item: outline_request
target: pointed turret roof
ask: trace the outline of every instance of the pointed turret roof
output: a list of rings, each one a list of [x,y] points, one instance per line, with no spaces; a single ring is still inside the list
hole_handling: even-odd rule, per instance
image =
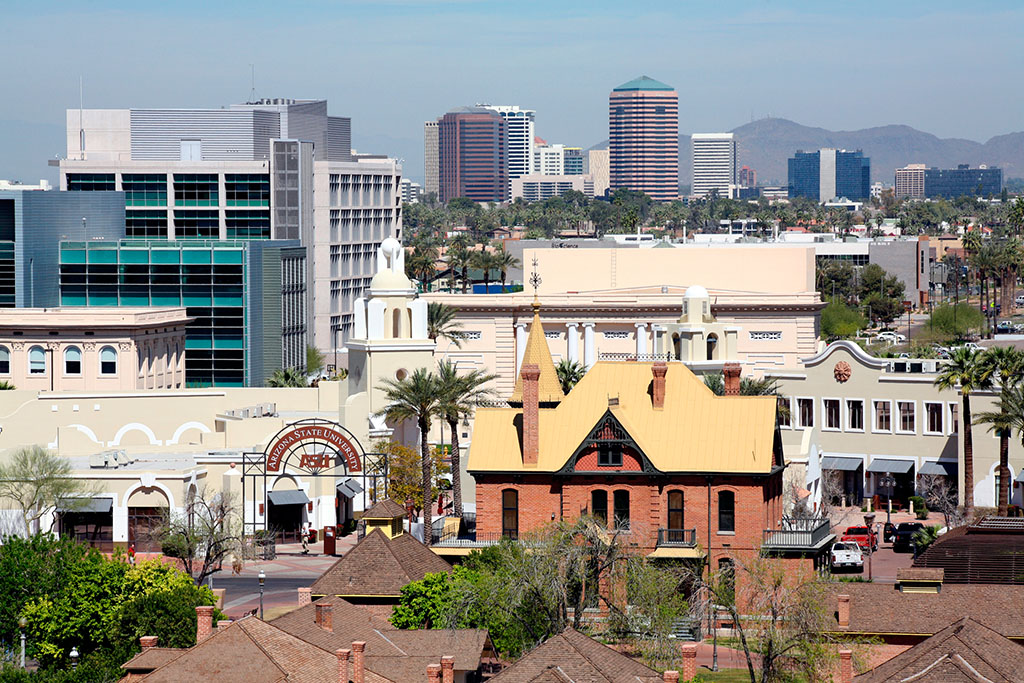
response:
[[[538,391],[540,403],[559,403],[564,397],[546,339],[545,333],[540,318],[540,302],[535,298],[533,304],[533,318],[525,350],[523,355],[522,364],[536,364],[540,371]],[[522,403],[523,397],[522,378],[517,375],[515,387],[512,395],[509,400],[510,403]]]
[[[672,87],[664,83],[651,78],[645,75],[642,75],[615,88],[614,92],[633,91],[673,91]]]

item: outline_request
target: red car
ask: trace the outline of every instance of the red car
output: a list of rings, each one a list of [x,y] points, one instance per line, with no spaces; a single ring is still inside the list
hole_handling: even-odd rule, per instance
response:
[[[856,542],[862,550],[874,552],[878,547],[878,535],[866,526],[853,526],[848,528],[840,540],[845,541]]]

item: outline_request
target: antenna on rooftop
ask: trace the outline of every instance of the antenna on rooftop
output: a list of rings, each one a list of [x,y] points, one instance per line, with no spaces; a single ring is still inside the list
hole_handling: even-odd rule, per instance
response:
[[[255,80],[255,66],[252,62],[250,65],[251,71],[251,88],[249,100],[250,103],[254,103],[256,101]]]
[[[80,74],[80,152],[81,160],[84,160],[85,144],[85,138],[83,120],[84,98],[83,79]]]

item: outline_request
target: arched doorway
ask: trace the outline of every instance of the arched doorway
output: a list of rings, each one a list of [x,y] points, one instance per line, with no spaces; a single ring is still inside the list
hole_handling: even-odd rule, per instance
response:
[[[268,529],[274,531],[279,542],[288,543],[300,542],[303,525],[308,519],[307,508],[310,500],[304,491],[300,489],[296,480],[290,476],[281,476],[274,481],[273,490],[268,492],[267,523]]]
[[[156,487],[140,487],[133,492],[128,500],[128,544],[134,545],[136,552],[160,552],[161,548],[160,537],[161,530],[166,524],[169,518],[170,510],[169,502],[164,492]]]

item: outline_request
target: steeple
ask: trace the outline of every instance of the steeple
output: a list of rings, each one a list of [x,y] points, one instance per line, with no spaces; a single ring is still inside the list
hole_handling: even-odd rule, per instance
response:
[[[533,272],[529,280],[534,290],[534,299],[532,305],[533,317],[522,361],[524,367],[529,364],[536,365],[539,369],[538,391],[540,403],[559,403],[564,397],[547,342],[540,316],[541,306],[537,292],[541,279],[537,271],[537,261],[536,256],[533,261]],[[509,402],[522,404],[523,400],[523,381],[521,376],[517,376],[515,387]]]

